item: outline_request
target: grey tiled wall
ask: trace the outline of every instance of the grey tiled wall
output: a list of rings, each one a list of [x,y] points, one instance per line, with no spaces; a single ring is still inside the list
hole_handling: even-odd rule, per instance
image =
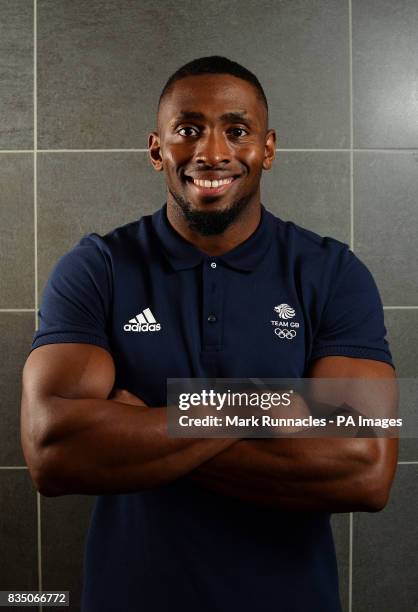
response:
[[[418,239],[418,99],[417,95],[418,7],[416,0],[211,0],[144,1],[88,0],[0,0],[0,351],[2,362],[0,381],[1,420],[0,473],[0,589],[70,589],[73,609],[77,611],[81,585],[82,550],[93,496],[41,497],[34,489],[24,463],[19,440],[20,375],[36,325],[36,314],[43,286],[55,261],[87,232],[104,232],[156,210],[166,201],[163,177],[152,170],[146,152],[147,134],[155,128],[155,109],[164,80],[180,65],[202,55],[223,54],[255,71],[266,91],[271,110],[270,126],[276,128],[279,148],[274,170],[263,175],[262,202],[274,213],[324,235],[331,235],[350,244],[374,275],[384,301],[386,326],[399,376],[418,376]],[[333,523],[340,569],[341,596],[345,612],[412,612],[418,609],[416,524],[418,457],[416,440],[401,443],[400,463],[388,507],[379,513],[334,514]]]

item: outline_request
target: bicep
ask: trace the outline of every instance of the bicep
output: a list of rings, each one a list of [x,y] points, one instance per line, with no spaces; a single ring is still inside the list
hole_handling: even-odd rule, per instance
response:
[[[23,391],[33,398],[43,398],[54,395],[69,399],[84,398],[90,398],[103,399],[107,398],[113,386],[115,378],[115,368],[112,356],[106,349],[93,344],[73,343],[46,344],[33,350],[26,361],[23,371],[22,379]]]
[[[366,416],[396,416],[399,399],[399,391],[394,368],[389,364],[375,360],[335,356],[315,360],[311,365],[307,377],[314,379],[342,379],[335,386],[316,384],[312,380],[316,395],[315,400],[337,405],[344,403]],[[395,473],[398,456],[399,442],[397,437],[361,438],[361,443],[364,447],[365,454],[376,467],[376,478],[386,485],[386,491],[390,488]]]
[[[359,377],[366,378],[395,378],[395,372],[393,367],[387,363],[380,361],[369,359],[364,359],[342,356],[328,356],[314,360],[311,364],[307,374],[307,378],[355,378]]]
[[[48,407],[50,398],[56,396],[67,399],[106,399],[111,392],[115,379],[115,367],[112,357],[108,351],[96,345],[79,343],[62,343],[44,345],[32,350],[23,368],[22,379],[21,416],[21,440],[27,461],[35,460],[43,441],[47,437],[51,422],[54,417]]]

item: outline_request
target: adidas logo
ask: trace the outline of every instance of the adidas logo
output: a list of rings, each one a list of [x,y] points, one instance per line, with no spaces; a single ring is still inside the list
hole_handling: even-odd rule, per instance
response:
[[[152,332],[161,330],[161,325],[157,322],[150,309],[148,307],[142,311],[143,312],[138,314],[127,323],[123,327],[124,331],[143,332],[150,331]]]

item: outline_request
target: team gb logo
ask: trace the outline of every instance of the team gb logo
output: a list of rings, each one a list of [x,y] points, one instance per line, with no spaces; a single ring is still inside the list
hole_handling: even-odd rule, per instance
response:
[[[271,324],[273,327],[274,333],[280,340],[293,340],[297,335],[297,331],[299,327],[299,323],[296,321],[289,321],[289,319],[293,319],[296,314],[295,309],[288,304],[282,302],[282,304],[274,306],[273,310],[278,316],[280,320],[271,320]]]
[[[295,314],[295,310],[292,307],[287,304],[283,303],[274,307],[274,311],[279,315],[279,318],[284,319],[290,319],[294,317],[296,313]]]

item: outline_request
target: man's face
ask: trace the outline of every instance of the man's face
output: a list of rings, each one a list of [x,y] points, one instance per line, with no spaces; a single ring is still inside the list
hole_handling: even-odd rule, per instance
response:
[[[173,91],[163,99],[158,117],[158,132],[149,135],[150,158],[155,169],[164,171],[168,190],[168,204],[176,206],[181,210],[189,226],[203,235],[220,234],[252,203],[259,202],[261,170],[270,168],[275,154],[275,130],[267,130],[267,112],[253,85],[242,79],[229,75],[200,75],[183,78],[175,83]]]

